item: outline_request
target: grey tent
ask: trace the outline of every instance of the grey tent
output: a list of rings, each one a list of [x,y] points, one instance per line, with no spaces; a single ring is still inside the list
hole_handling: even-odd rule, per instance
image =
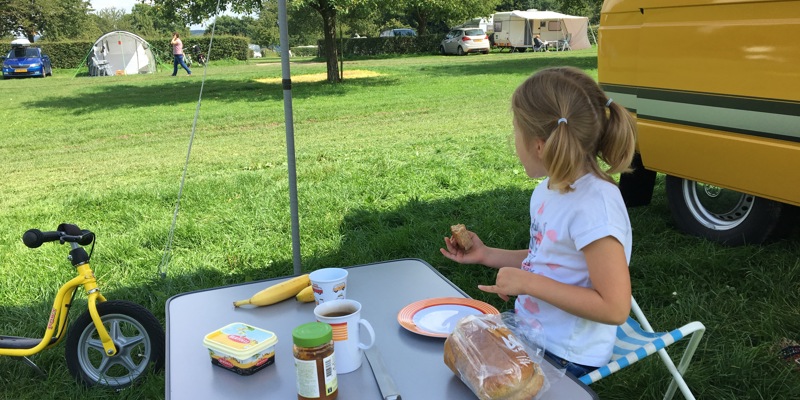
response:
[[[149,43],[139,36],[127,31],[113,31],[103,35],[95,42],[89,54],[88,62],[90,76],[128,75],[152,73],[156,71],[156,62],[151,50]]]

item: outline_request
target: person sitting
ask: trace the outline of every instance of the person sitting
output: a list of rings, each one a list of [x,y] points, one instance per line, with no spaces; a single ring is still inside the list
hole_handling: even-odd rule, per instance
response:
[[[545,51],[547,48],[548,42],[541,39],[540,35],[536,34],[534,38],[534,51]]]

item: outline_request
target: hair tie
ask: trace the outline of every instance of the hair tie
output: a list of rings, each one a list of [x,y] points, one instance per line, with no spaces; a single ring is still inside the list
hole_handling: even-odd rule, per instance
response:
[[[612,104],[613,100],[612,98],[609,98],[605,105],[605,107],[609,107]]]
[[[557,124],[559,125],[563,122],[565,124],[567,124],[567,119],[563,117],[559,119],[558,118]]]

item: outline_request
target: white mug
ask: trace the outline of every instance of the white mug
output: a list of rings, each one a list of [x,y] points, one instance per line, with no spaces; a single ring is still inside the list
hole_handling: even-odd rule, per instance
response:
[[[331,325],[333,332],[335,366],[337,374],[345,374],[356,370],[361,366],[363,350],[368,349],[373,346],[375,339],[374,330],[368,321],[360,318],[361,304],[354,300],[343,299],[324,302],[315,307],[314,313],[318,321]],[[369,342],[365,343],[360,340],[360,329],[362,325],[368,333]]]
[[[310,272],[309,277],[317,306],[318,305],[325,302],[346,298],[346,291],[348,271],[342,268],[323,268]]]

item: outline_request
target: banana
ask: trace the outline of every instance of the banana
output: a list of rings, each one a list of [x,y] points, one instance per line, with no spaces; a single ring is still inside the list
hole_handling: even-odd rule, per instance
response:
[[[302,302],[306,303],[315,301],[313,289],[313,287],[309,285],[309,286],[300,291],[295,297],[296,300]]]
[[[268,287],[258,292],[248,299],[233,302],[235,307],[239,307],[244,305],[261,306],[271,305],[289,298],[296,295],[302,290],[310,285],[309,274],[303,274]]]

